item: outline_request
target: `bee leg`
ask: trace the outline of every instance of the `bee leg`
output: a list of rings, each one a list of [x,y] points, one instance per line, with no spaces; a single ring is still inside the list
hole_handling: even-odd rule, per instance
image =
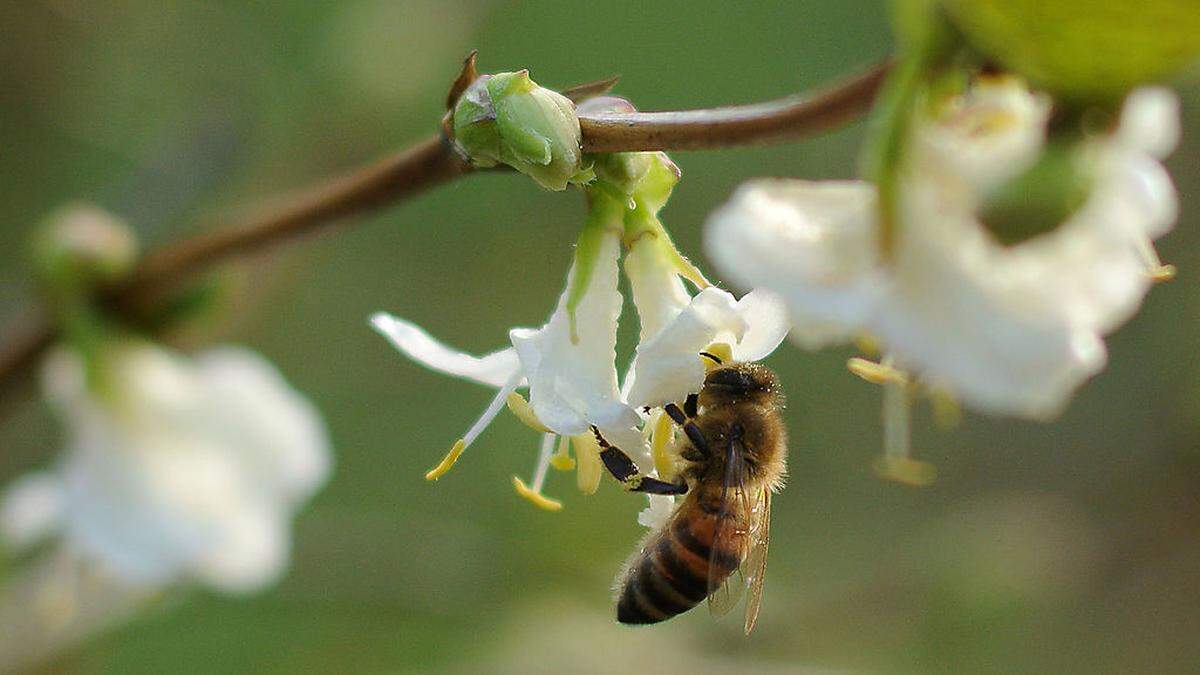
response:
[[[593,427],[593,432],[602,449],[600,455],[602,462],[607,470],[630,491],[654,494],[684,494],[687,490],[686,484],[678,484],[668,483],[655,478],[640,475],[638,468],[631,458],[622,450],[612,445],[600,434],[599,430]]]
[[[632,492],[637,492],[649,494],[666,495],[682,495],[687,493],[688,487],[686,483],[670,483],[652,477],[644,476],[639,479],[634,478],[628,484],[637,483],[628,489]]]
[[[664,410],[671,419],[677,424],[681,426],[694,447],[700,452],[706,456],[710,454],[708,443],[703,433],[694,421],[689,420],[687,415],[674,403],[665,405]],[[691,396],[689,396],[689,400],[685,403],[685,407],[691,405]]]
[[[698,412],[698,394],[692,393],[687,396],[683,407],[683,411],[688,418],[693,418],[697,416]]]

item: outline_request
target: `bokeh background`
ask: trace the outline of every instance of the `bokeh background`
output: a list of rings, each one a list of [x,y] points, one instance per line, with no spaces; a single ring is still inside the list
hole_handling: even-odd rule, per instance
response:
[[[918,417],[916,447],[941,470],[938,482],[922,490],[881,482],[868,469],[880,447],[879,392],[845,372],[846,351],[808,353],[786,346],[770,358],[790,394],[791,482],[777,499],[766,598],[758,630],[746,639],[736,621],[714,622],[702,609],[656,628],[630,631],[615,624],[609,598],[611,578],[643,532],[634,519],[643,503],[606,483],[592,499],[577,494],[571,476],[552,475],[547,490],[567,503],[556,515],[536,510],[514,494],[508,478],[531,471],[537,437],[503,415],[447,478],[430,485],[421,476],[482,409],[492,392],[433,374],[402,360],[367,327],[366,316],[381,308],[415,320],[451,344],[477,352],[500,346],[511,325],[538,325],[556,302],[583,210],[578,193],[550,194],[517,175],[476,175],[226,274],[234,291],[221,315],[178,336],[185,346],[230,339],[262,350],[325,411],[337,449],[337,475],[297,522],[293,571],[276,589],[237,600],[196,592],[168,600],[132,624],[62,658],[55,669],[81,673],[514,672],[1186,672],[1200,663],[1200,251],[1200,88],[1183,87],[1185,137],[1169,164],[1182,197],[1183,215],[1160,249],[1181,275],[1151,292],[1141,313],[1110,339],[1110,365],[1053,425],[969,417],[956,430],[938,431],[925,411]],[[7,335],[32,297],[22,256],[30,227],[66,200],[91,200],[129,219],[150,247],[184,236],[234,207],[344,171],[430,133],[463,54],[476,47],[485,71],[528,67],[540,83],[562,86],[620,73],[619,92],[647,110],[761,100],[827,82],[889,53],[888,17],[882,4],[839,0],[756,2],[346,0],[338,3],[27,0],[0,3],[0,324]],[[702,263],[698,224],[743,178],[769,174],[820,178],[852,176],[864,128],[861,123],[822,138],[769,148],[675,154],[685,176],[663,216],[683,248]],[[34,391],[25,390],[0,424],[0,483],[45,463],[55,454],[60,433]],[[622,354],[628,355],[636,321],[623,327]]]

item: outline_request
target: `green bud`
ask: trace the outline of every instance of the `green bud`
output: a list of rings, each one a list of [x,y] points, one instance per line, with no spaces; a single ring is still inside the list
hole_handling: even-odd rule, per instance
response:
[[[940,0],[973,47],[1041,88],[1078,103],[1114,101],[1137,84],[1166,79],[1200,59],[1200,10],[1194,0],[1052,0]]]
[[[638,152],[622,152],[601,154],[593,156],[593,167],[597,181],[609,185],[618,192],[627,195],[633,195],[651,167],[654,153]]]
[[[63,207],[51,214],[37,231],[33,243],[33,258],[39,273],[47,285],[59,292],[72,294],[95,287],[115,283],[132,271],[138,257],[138,244],[132,231],[126,224],[102,209],[90,205],[76,204]]]
[[[1030,167],[1001,186],[985,200],[980,214],[981,222],[1004,245],[1014,245],[1057,228],[1085,203],[1090,194],[1094,179],[1090,163],[1085,159],[1078,142],[1056,141],[1047,146],[1037,161]]]
[[[581,165],[580,130],[573,102],[561,95],[538,85],[529,78],[527,70],[478,77],[464,92],[455,106],[452,119],[454,141],[458,150],[476,166],[485,167],[505,164],[529,176],[548,190],[563,190],[570,183],[587,182],[592,173]]]

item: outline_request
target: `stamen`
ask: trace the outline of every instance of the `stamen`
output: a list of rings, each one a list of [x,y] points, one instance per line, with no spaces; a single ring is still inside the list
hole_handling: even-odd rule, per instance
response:
[[[1136,245],[1147,269],[1147,274],[1155,283],[1159,283],[1171,280],[1177,275],[1177,269],[1175,265],[1163,264],[1150,239],[1146,237],[1137,237]]]
[[[906,383],[891,381],[883,384],[883,411],[884,455],[874,462],[874,470],[882,478],[914,486],[924,486],[929,484],[936,478],[936,469],[930,464],[911,458],[911,404]],[[891,359],[885,358],[885,363]]]
[[[601,479],[602,467],[599,444],[592,434],[584,433],[571,438],[577,464],[576,475],[578,488],[585,494],[595,494]]]
[[[549,498],[537,491],[533,490],[524,484],[519,477],[513,475],[512,480],[513,484],[518,494],[525,499],[541,509],[549,511],[556,511],[561,510],[563,505],[560,501]]]
[[[852,357],[847,362],[847,368],[854,374],[870,383],[880,385],[890,384],[905,385],[908,380],[907,374],[889,364],[886,359],[879,363],[858,357]]]
[[[439,464],[425,474],[425,479],[429,481],[436,481],[453,467],[462,454],[466,447],[465,439],[459,439],[444,457]]]
[[[520,393],[514,391],[509,393],[506,399],[506,403],[509,410],[523,423],[527,426],[541,433],[551,433],[551,430],[544,425],[537,417],[530,404]]]
[[[657,475],[660,479],[669,482],[673,480],[675,472],[675,463],[674,458],[668,449],[674,436],[674,426],[670,417],[660,410],[654,414],[651,442],[652,457]]]
[[[540,449],[535,469],[532,486],[532,490],[540,493],[543,487],[548,470],[551,456],[554,450],[556,437],[552,433],[548,433],[543,435]]]
[[[936,481],[937,473],[936,467],[930,463],[909,458],[896,458],[885,455],[877,458],[873,463],[873,469],[880,478],[912,487],[925,487]]]
[[[495,418],[504,405],[510,393],[514,391],[523,377],[522,373],[518,372],[513,374],[496,395],[485,410],[463,437],[456,442],[438,465],[425,474],[425,479],[432,481],[437,480],[451,469],[463,453]]]
[[[549,461],[551,466],[560,471],[570,471],[576,467],[576,461],[570,457],[569,452],[570,439],[566,436],[560,436],[559,440],[557,452],[551,456]]]

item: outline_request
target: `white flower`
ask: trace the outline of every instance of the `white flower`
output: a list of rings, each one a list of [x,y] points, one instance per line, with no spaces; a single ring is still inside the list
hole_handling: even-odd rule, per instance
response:
[[[432,480],[441,476],[492,422],[519,387],[529,386],[530,421],[557,435],[576,436],[589,433],[593,424],[613,443],[640,454],[644,442],[635,427],[641,423],[638,413],[620,400],[615,365],[616,330],[622,302],[617,287],[621,232],[605,228],[599,235],[599,245],[575,312],[574,333],[568,310],[574,280],[580,272],[578,260],[569,273],[567,285],[549,321],[539,329],[515,328],[510,331],[512,347],[478,358],[446,348],[412,323],[381,312],[371,318],[372,325],[406,356],[431,369],[499,388],[497,395],[440,466],[426,476]],[[535,481],[534,493],[542,487]]]
[[[735,359],[756,360],[773,351],[789,327],[781,304],[766,293],[753,293],[740,300],[715,287],[705,288],[693,297],[688,293],[682,278],[703,279],[677,252],[656,220],[642,220],[631,238],[624,224],[625,202],[613,200],[607,212],[603,203],[593,205],[593,218],[583,233],[565,288],[550,319],[541,328],[514,328],[509,334],[512,347],[478,358],[446,347],[409,322],[380,312],[371,318],[372,325],[406,356],[429,368],[500,389],[490,405],[427,478],[436,479],[443,475],[507,404],[526,423],[545,434],[531,485],[514,478],[519,493],[544,508],[561,509],[561,504],[541,494],[549,465],[571,467],[565,443],[555,439],[573,439],[580,468],[580,486],[586,492],[594,491],[599,472],[591,427],[643,466],[650,466],[651,457],[644,433],[645,421],[640,409],[682,401],[701,387],[705,370],[700,352],[716,342],[729,344]],[[631,248],[624,265],[641,322],[641,340],[623,389],[619,389],[615,350],[622,297],[618,289],[618,264],[623,242]],[[527,385],[528,403],[515,391]]]
[[[275,581],[286,568],[290,546],[290,518],[328,478],[331,461],[325,429],[316,410],[260,356],[240,348],[217,348],[190,359],[148,344],[129,343],[115,347],[103,361],[106,377],[99,393],[89,386],[82,358],[63,348],[48,358],[43,375],[44,389],[68,427],[67,449],[52,472],[31,474],[8,490],[3,509],[3,532],[12,546],[27,545],[55,531],[68,549],[106,565],[114,574],[131,583],[154,586],[190,578],[226,592],[248,592]]]
[[[634,429],[641,422],[638,413],[621,401],[615,367],[617,328],[623,299],[618,290],[618,260],[621,249],[621,232],[606,228],[602,233],[599,247],[586,289],[575,310],[575,324],[573,329],[567,305],[580,266],[572,266],[565,290],[548,322],[539,329],[515,328],[510,331],[510,338],[520,360],[522,371],[529,384],[529,402],[538,419],[556,434],[574,436],[587,432],[594,425],[619,446],[615,438],[630,439],[640,436]]]
[[[971,405],[990,412],[1044,418],[1059,412],[1077,386],[1105,365],[1103,337],[1134,313],[1159,266],[1149,239],[1168,230],[1175,217],[1174,190],[1157,159],[1170,149],[1177,134],[1173,98],[1161,91],[1136,91],[1127,102],[1119,130],[1110,137],[1089,142],[1096,178],[1089,200],[1055,230],[1009,247],[998,244],[975,214],[987,192],[1034,162],[1045,137],[1045,104],[1013,80],[980,87],[936,118],[918,125],[913,159],[902,180],[897,241],[889,264],[881,263],[872,185],[860,182],[754,181],[744,186],[707,223],[709,253],[722,271],[743,285],[765,287],[781,295],[791,311],[795,336],[809,347],[866,333],[877,338],[901,367],[915,370],[924,381],[950,389]]]

